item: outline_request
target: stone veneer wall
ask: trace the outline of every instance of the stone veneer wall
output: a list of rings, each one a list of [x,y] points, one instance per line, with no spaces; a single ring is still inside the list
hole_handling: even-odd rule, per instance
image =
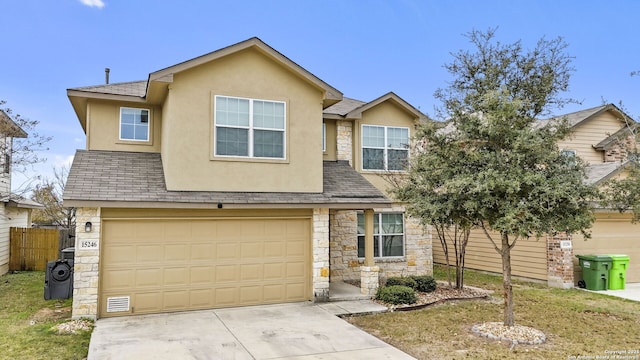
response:
[[[360,269],[364,260],[359,260],[357,254],[357,212],[353,210],[332,210],[329,215],[330,233],[329,249],[330,255],[330,273],[331,281],[361,281]],[[400,259],[376,259],[375,265],[379,267],[381,280],[394,276],[421,275],[431,275],[433,271],[432,256],[432,241],[429,227],[425,229],[418,221],[405,214],[405,257]],[[395,207],[390,211],[399,212],[404,211],[404,207]]]
[[[101,229],[100,208],[78,208],[76,212],[76,234],[75,249],[74,272],[74,284],[73,293],[72,316],[74,319],[81,318],[86,318],[97,319],[99,272],[99,255],[100,235]],[[85,232],[85,222],[92,222],[92,232]]]
[[[337,160],[344,160],[349,161],[349,164],[352,165],[353,153],[353,145],[352,141],[353,131],[353,123],[350,121],[341,121],[336,121],[337,145],[337,151],[336,156]]]
[[[328,208],[317,208],[313,210],[313,238],[312,242],[313,264],[312,288],[313,288],[314,301],[322,302],[323,301],[328,301],[329,295],[329,212]]]

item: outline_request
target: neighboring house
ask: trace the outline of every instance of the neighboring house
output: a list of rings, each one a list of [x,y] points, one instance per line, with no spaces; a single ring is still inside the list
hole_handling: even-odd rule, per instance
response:
[[[511,252],[513,275],[546,281],[549,285],[560,287],[573,287],[581,278],[581,271],[575,254],[625,254],[630,256],[630,264],[627,270],[627,282],[640,282],[640,249],[637,245],[640,238],[640,225],[631,223],[631,214],[604,209],[597,209],[595,222],[591,230],[593,237],[585,241],[581,234],[573,234],[571,238],[563,239],[544,238],[521,239]],[[608,104],[564,115],[573,127],[573,133],[569,138],[559,143],[560,150],[571,156],[578,156],[587,163],[587,182],[591,184],[601,184],[611,178],[626,176],[628,167],[626,146],[632,145],[634,141],[630,129],[636,127],[636,122],[614,105]],[[466,252],[465,267],[493,272],[501,272],[501,259],[486,236],[480,231],[473,231]],[[433,251],[434,263],[445,263],[443,252],[439,246],[435,246]],[[540,121],[541,126],[554,119]],[[571,240],[570,244],[566,242],[561,244],[561,240]]]
[[[385,195],[386,184],[381,175],[398,172],[408,155],[408,144],[416,124],[427,117],[392,92],[368,103],[351,99],[258,39],[254,38],[149,74],[147,80],[68,89],[68,96],[87,137],[86,150],[77,150],[63,196],[65,206],[77,207],[77,220],[73,317],[104,317],[299,301],[325,301],[330,295],[329,281],[360,281],[363,293],[374,294],[380,277],[405,274],[431,274],[431,236]]]
[[[37,208],[43,208],[40,204],[11,193],[11,166],[13,143],[13,138],[27,138],[27,133],[18,126],[4,111],[0,110],[0,217],[0,276],[9,271],[10,249],[10,227],[31,227],[31,210]]]

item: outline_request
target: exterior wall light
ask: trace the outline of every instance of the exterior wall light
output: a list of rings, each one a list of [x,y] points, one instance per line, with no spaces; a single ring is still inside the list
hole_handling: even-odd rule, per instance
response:
[[[85,232],[91,232],[92,230],[92,223],[90,222],[86,222],[85,225]]]

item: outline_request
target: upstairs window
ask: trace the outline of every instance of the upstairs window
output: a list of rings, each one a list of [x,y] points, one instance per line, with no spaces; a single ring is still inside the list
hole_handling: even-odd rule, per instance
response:
[[[374,257],[378,258],[383,257],[400,257],[404,256],[404,225],[402,213],[374,213]],[[364,214],[359,212],[357,216],[358,252],[358,257],[364,258],[365,254],[365,233]]]
[[[391,170],[396,171],[404,169],[408,158],[409,148],[409,128],[381,126],[362,125],[362,166],[363,170]]]
[[[214,117],[215,129],[215,155],[224,156],[285,159],[285,114],[286,108],[283,102],[220,96],[215,96],[215,113]]]
[[[145,109],[129,108],[122,107],[120,110],[120,140],[143,141],[149,141],[149,110]]]

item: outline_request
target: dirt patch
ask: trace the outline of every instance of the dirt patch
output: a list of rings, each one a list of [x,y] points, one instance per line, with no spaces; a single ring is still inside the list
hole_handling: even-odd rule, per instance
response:
[[[43,308],[39,310],[29,318],[30,325],[36,325],[34,324],[45,322],[71,318],[71,308],[69,305],[68,307],[54,308],[56,309],[47,308]]]

